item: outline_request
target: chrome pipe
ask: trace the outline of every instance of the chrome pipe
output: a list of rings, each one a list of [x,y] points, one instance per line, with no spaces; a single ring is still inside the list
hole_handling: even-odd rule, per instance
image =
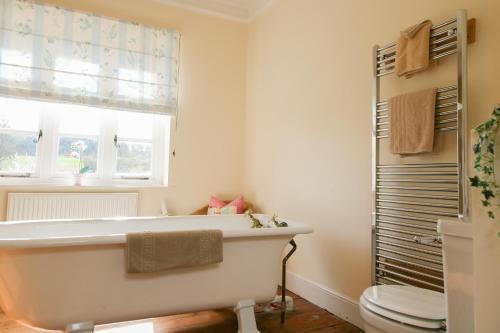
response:
[[[389,71],[378,73],[377,76],[380,77],[390,74],[394,73],[395,71],[394,69]]]
[[[436,112],[435,114],[435,117],[439,117],[454,114],[458,113],[457,112],[456,110],[451,110],[449,111]],[[377,116],[377,119],[382,119],[389,118],[389,115],[387,114],[385,115]]]
[[[431,270],[441,274],[443,273],[443,269],[432,267],[417,263],[402,259],[378,253],[377,256],[386,259],[396,261],[409,265],[417,267],[428,270]],[[440,265],[443,263],[439,262]]]
[[[438,88],[438,93],[442,92],[446,92],[458,89],[456,85],[451,85],[446,87],[440,88]]]
[[[393,268],[394,268],[407,272],[425,277],[430,279],[434,279],[439,281],[443,281],[443,278],[441,277],[426,273],[422,272],[412,269],[400,266],[396,264],[385,262],[386,261],[377,260],[377,263],[383,265]]]
[[[439,221],[436,219],[428,218],[416,216],[406,215],[391,214],[387,213],[382,213],[380,212],[376,215],[380,216],[385,217],[397,218],[405,220],[411,220],[415,221],[432,223],[436,223]],[[436,230],[435,226],[432,230]]]
[[[433,287],[437,289],[444,290],[444,287],[436,284],[412,277],[403,275],[404,274],[399,273],[386,269],[385,269],[378,267],[378,270],[388,274],[394,275],[398,277],[418,283]]]
[[[449,110],[451,111],[446,111],[438,112],[436,113],[436,117],[446,116],[447,115],[455,114],[458,112],[455,110]]]
[[[405,282],[399,280],[388,277],[385,275],[379,274],[375,276],[379,279],[383,279],[389,281],[391,285],[394,284],[402,285],[406,286],[410,286],[411,285]]]
[[[457,53],[457,51],[455,48],[454,50],[450,50],[450,51],[438,54],[432,57],[433,60],[437,60],[446,56],[451,55]]]
[[[448,99],[457,97],[457,95],[456,94],[440,96],[439,97],[439,94],[444,93],[456,89],[456,86],[451,86],[449,87],[439,88],[437,92],[438,96],[435,98],[438,100]],[[384,102],[377,103],[377,106],[381,106],[387,104],[387,101],[382,101]],[[448,89],[450,90],[447,90],[439,91],[442,89]],[[448,88],[452,88],[450,89]]]
[[[457,142],[457,156],[459,168],[459,194],[460,198],[459,203],[459,210],[458,217],[463,218],[468,216],[467,167],[468,163],[467,159],[469,146],[468,145],[468,123],[467,119],[468,105],[468,98],[467,94],[468,88],[468,71],[467,34],[467,26],[468,22],[466,10],[459,10],[457,14],[457,39],[458,43],[457,48],[457,114],[458,121]]]
[[[384,244],[396,247],[402,248],[408,250],[427,254],[439,257],[442,257],[442,252],[439,252],[423,249],[415,246],[411,247],[403,244],[393,243],[392,242],[383,240],[377,239],[377,243]]]
[[[378,226],[377,229],[380,230],[392,232],[399,233],[407,235],[424,237],[428,237],[429,236],[434,237],[434,235],[430,234],[415,232],[408,231],[406,230],[398,229],[383,227]],[[422,244],[425,245],[432,245],[430,244]],[[411,241],[415,242],[412,238]]]
[[[441,51],[450,49],[451,48],[457,47],[456,34],[448,35],[441,38],[431,41],[429,51],[431,53],[437,53]],[[378,70],[384,69],[388,69],[392,68],[395,64],[396,54],[396,50],[392,50],[391,52],[386,53],[379,56],[376,65]],[[445,44],[439,45],[441,43]]]
[[[387,62],[394,61],[396,57],[396,55],[392,55],[394,56],[387,57],[383,57],[379,60],[377,61],[377,65],[383,63]]]
[[[447,127],[435,129],[439,132],[444,132],[453,131],[457,130],[457,127],[455,126],[451,127]],[[377,139],[389,138],[389,136],[387,135],[381,135],[377,136]]]
[[[404,208],[393,207],[383,206],[378,205],[376,209],[382,209],[394,211],[409,212],[424,214],[429,215],[433,215],[445,217],[455,217],[458,215],[455,213],[450,213],[438,211],[418,210],[414,209]]]
[[[377,77],[381,77],[395,72],[394,66],[393,65],[391,66],[387,66],[383,68],[378,68],[377,71]],[[450,55],[457,53],[457,49],[454,49],[449,51],[441,53],[437,53],[437,54],[431,56],[432,61],[433,60],[437,60],[447,56]]]
[[[400,226],[424,230],[432,231],[436,232],[436,228],[429,227],[425,226],[407,223],[403,223],[394,221],[385,220],[381,219],[377,219],[377,220],[378,223],[382,223]]]
[[[380,168],[428,168],[426,167],[433,168],[445,168],[452,167],[456,168],[458,164],[454,163],[424,163],[422,164],[394,164],[378,165],[375,167]]]
[[[390,235],[379,233],[377,231],[376,236],[381,237],[383,237],[393,239],[410,243],[415,244],[417,244],[413,239],[408,239],[408,238],[391,235]],[[429,244],[422,245],[424,244],[419,244],[420,245],[437,248],[441,248],[439,246],[432,244],[427,245]],[[431,252],[433,252],[432,250]],[[436,251],[435,253],[437,253]]]
[[[371,158],[372,169],[371,188],[372,203],[371,226],[371,253],[372,257],[371,266],[371,275],[372,285],[376,280],[375,273],[376,263],[375,265],[376,243],[376,216],[377,218],[376,188],[377,184],[376,179],[376,168],[378,159],[377,148],[377,139],[376,126],[377,118],[376,120],[377,112],[376,114],[377,104],[380,99],[380,81],[377,75],[377,55],[378,45],[374,45],[372,52],[373,61],[372,84],[372,127],[371,150],[372,151]]]
[[[456,34],[452,34],[438,39],[433,40],[430,44],[432,45],[436,45],[442,43],[452,40],[456,39],[457,37],[457,35]]]
[[[414,172],[378,172],[375,174],[380,175],[443,175],[452,176],[456,176],[459,174],[456,172],[451,172],[445,171],[441,172],[437,171],[432,171],[428,172],[422,171],[418,171]]]
[[[457,18],[453,18],[442,22],[434,26],[432,26],[432,30],[436,30],[443,27],[454,23],[457,22]]]
[[[457,105],[457,102],[446,102],[448,103],[436,104],[435,109],[440,109],[448,107],[455,106]],[[377,111],[378,113],[387,112],[389,111],[389,108],[387,106],[386,108],[378,109]]]
[[[459,120],[456,118],[448,118],[450,119],[445,119],[437,121],[436,124],[437,125],[446,124],[456,122]],[[441,127],[437,127],[438,130]]]
[[[436,125],[444,124],[454,122],[458,121],[457,120],[457,118],[449,118],[451,119],[446,119],[440,120],[436,119],[435,124]],[[378,125],[376,126],[382,126],[391,124],[388,122],[380,122],[376,124]],[[382,130],[390,130],[388,129],[379,129]],[[455,110],[454,112],[456,112]]]
[[[441,192],[449,192],[454,193],[458,192],[458,188],[438,187],[415,187],[395,186],[390,186],[378,185],[377,188],[383,189],[404,190],[420,191]]]
[[[438,100],[444,100],[454,98],[458,97],[457,96],[456,94],[452,94],[450,95],[445,95],[439,96],[439,95],[435,98]]]
[[[436,38],[443,35],[449,35],[456,34],[456,25],[446,29],[430,33],[430,39]]]
[[[377,178],[378,183],[379,182],[400,182],[421,183],[438,183],[455,184],[457,180],[449,179],[414,179],[410,178],[406,179],[394,178]]]
[[[385,196],[401,197],[416,198],[426,199],[447,200],[451,200],[455,201],[459,199],[459,197],[457,196],[444,196],[436,195],[416,194],[398,193],[384,192],[380,192],[376,193],[380,196],[380,195]]]
[[[456,47],[457,45],[457,41],[453,41],[450,43],[445,44],[438,46],[432,47],[430,50],[431,53],[438,52],[445,50],[447,50],[453,47]]]
[[[414,259],[431,263],[442,266],[443,264],[442,260],[437,260],[408,253],[404,252],[400,252],[390,249],[385,248],[378,246],[377,245],[376,249],[382,251],[394,254],[403,256]]]

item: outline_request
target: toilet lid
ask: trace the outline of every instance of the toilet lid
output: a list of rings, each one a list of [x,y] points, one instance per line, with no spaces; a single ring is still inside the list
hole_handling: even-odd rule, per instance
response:
[[[439,328],[446,317],[445,310],[445,299],[444,294],[429,290],[410,286],[390,285],[383,285],[381,286],[373,286],[365,290],[361,298],[361,304],[371,311],[394,320],[419,327],[432,328]]]

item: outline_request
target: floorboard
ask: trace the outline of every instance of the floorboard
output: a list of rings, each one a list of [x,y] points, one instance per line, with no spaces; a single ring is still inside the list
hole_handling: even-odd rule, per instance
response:
[[[185,314],[128,322],[96,326],[95,333],[226,333],[237,333],[237,319],[232,309],[223,309]],[[256,317],[259,330],[264,333],[362,333],[362,330],[318,307],[293,293],[287,292],[294,300],[294,311],[288,313],[285,324],[280,324],[280,313],[278,309],[270,313],[263,312],[263,305],[257,305],[256,310]],[[39,333],[43,331],[25,327],[7,318],[4,314],[0,314],[0,333]]]

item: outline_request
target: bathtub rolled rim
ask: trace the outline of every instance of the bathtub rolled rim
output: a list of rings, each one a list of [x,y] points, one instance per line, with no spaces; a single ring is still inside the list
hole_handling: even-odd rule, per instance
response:
[[[126,232],[120,232],[104,235],[100,234],[72,235],[41,237],[0,237],[0,249],[46,248],[51,247],[85,246],[92,245],[114,245],[126,243]],[[285,220],[290,226],[282,228],[262,228],[258,229],[246,228],[222,229],[223,237],[225,239],[252,237],[293,236],[300,234],[307,234],[313,232],[313,228],[305,224],[294,222],[289,220]],[[18,221],[0,222],[0,235],[2,228],[14,227],[18,225],[26,226],[28,223],[38,227],[43,227],[43,223],[91,223],[129,221],[139,221],[143,220],[152,221],[164,219],[169,217],[135,217],[133,218],[112,218],[94,219],[66,220],[36,221]],[[189,227],[176,229],[166,229],[160,231],[179,230],[195,230],[198,228]],[[176,216],[175,219],[192,219],[194,216]],[[211,219],[221,218],[221,216],[198,216]],[[141,232],[156,231],[160,230],[148,230],[147,225]],[[221,229],[216,227],[202,228],[203,229]],[[230,218],[222,216],[222,218]]]

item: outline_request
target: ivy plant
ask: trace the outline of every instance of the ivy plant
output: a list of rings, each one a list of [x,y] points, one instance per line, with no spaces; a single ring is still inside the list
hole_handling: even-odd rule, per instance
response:
[[[474,168],[476,171],[476,175],[470,178],[470,183],[472,187],[477,187],[481,192],[482,198],[481,203],[487,210],[488,217],[492,220],[500,221],[500,214],[497,212],[500,207],[500,186],[496,183],[494,166],[495,162],[495,143],[500,126],[500,105],[494,108],[492,116],[487,121],[476,127],[477,139],[473,146],[474,160]],[[496,176],[500,177],[500,174]]]

